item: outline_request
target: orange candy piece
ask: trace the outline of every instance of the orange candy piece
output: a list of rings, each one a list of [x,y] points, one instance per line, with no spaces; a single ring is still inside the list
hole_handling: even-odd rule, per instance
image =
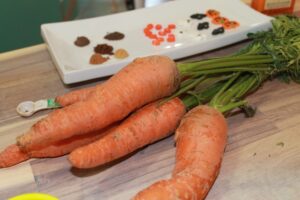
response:
[[[159,41],[161,40],[156,39],[152,41],[152,44],[155,46],[159,46],[161,42]]]
[[[170,42],[175,42],[175,35],[173,34],[169,34],[167,38],[167,41]]]
[[[206,13],[207,17],[214,18],[219,16],[220,14],[220,12],[216,10],[212,9],[209,9]]]
[[[166,40],[168,42],[174,42],[175,40],[175,36],[176,35],[172,34],[172,30],[176,28],[176,25],[174,24],[168,24],[168,25],[165,29],[161,24],[157,24],[155,25],[151,23],[150,23],[144,28],[144,32],[145,36],[151,39],[152,39],[152,45],[157,46],[158,46],[163,42]],[[151,29],[156,29],[154,30]]]
[[[224,29],[228,30],[229,29],[233,29],[238,27],[239,25],[240,24],[236,21],[231,21],[229,20],[225,17],[220,16],[220,12],[216,10],[212,9],[210,9],[206,11],[206,13],[207,17],[211,18],[211,22],[216,25],[222,25]]]
[[[152,24],[148,24],[146,28],[147,29],[151,29],[155,26]]]
[[[167,35],[166,34],[166,32],[164,31],[160,31],[159,30],[158,35],[163,36]]]
[[[238,27],[239,25],[239,23],[235,21],[228,21],[223,24],[224,29],[228,30],[229,29],[233,29]]]
[[[176,27],[176,25],[174,24],[169,24],[168,27],[168,29],[175,29]]]
[[[160,24],[156,24],[158,25],[155,25],[155,29],[158,30],[162,29],[162,26]]]
[[[156,39],[159,40],[161,42],[165,41],[164,40],[164,38],[163,37],[160,37]]]
[[[229,21],[228,19],[224,17],[219,16],[214,18],[213,17],[212,22],[213,24],[220,25],[225,23]]]

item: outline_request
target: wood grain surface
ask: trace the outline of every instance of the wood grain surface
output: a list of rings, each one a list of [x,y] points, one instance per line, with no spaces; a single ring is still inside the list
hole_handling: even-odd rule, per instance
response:
[[[228,118],[229,128],[228,143],[220,174],[206,200],[298,200],[300,195],[300,85],[294,84],[285,84],[275,80],[267,82],[255,93],[248,97],[249,102],[257,107],[257,114],[252,118],[245,118],[243,114],[237,114]],[[167,138],[146,147],[125,158],[119,160],[108,165],[89,170],[80,170],[71,168],[66,156],[52,159],[34,159],[13,167],[5,169],[0,169],[0,199],[5,199],[25,192],[39,192],[48,193],[57,197],[62,200],[124,200],[129,199],[140,190],[157,180],[169,177],[174,165],[175,148],[172,135]],[[42,49],[23,55],[0,60],[0,150],[15,142],[15,137],[27,130],[31,125],[50,111],[43,111],[29,118],[23,118],[18,116],[15,111],[17,104],[25,100],[37,100],[43,98],[50,98],[68,91],[97,84],[106,79],[100,79],[68,86],[63,84],[46,50]],[[229,47],[184,59],[190,60],[228,54],[246,44],[241,43]]]

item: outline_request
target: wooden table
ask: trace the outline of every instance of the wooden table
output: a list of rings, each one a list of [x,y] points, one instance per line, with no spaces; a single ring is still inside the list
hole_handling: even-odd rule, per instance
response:
[[[276,80],[265,84],[255,93],[248,98],[251,103],[257,107],[257,114],[252,118],[245,118],[242,113],[228,118],[229,126],[229,132],[228,143],[220,174],[206,199],[211,200],[299,200],[300,193],[300,85],[280,83]],[[159,179],[169,177],[174,164],[175,147],[172,136],[148,146],[127,157],[108,166],[101,167],[91,170],[80,170],[71,168],[66,156],[52,159],[34,159],[7,169],[0,169],[0,200],[19,194],[27,192],[38,192],[49,193],[63,200],[124,200],[129,199],[140,190]],[[54,66],[44,45],[33,47],[0,55],[0,150],[15,141],[15,137],[27,130],[37,120],[46,115],[49,111],[40,112],[29,118],[19,117],[15,111],[17,104],[25,100],[37,100],[43,98],[49,98],[78,88],[92,86],[104,80],[100,79],[68,86],[63,84]],[[188,59],[196,59],[228,54],[245,45],[245,42],[204,54],[194,56]]]

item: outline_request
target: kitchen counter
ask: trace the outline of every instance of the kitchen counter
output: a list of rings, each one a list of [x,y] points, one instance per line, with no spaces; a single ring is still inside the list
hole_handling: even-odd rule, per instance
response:
[[[266,82],[257,92],[248,97],[249,102],[258,109],[254,118],[247,118],[242,114],[238,113],[228,118],[229,128],[228,142],[220,173],[206,200],[295,200],[300,197],[300,85],[292,83],[287,84],[274,80]],[[39,192],[48,193],[62,200],[124,200],[129,199],[139,191],[157,180],[169,177],[173,168],[175,151],[173,135],[160,141],[150,145],[122,159],[104,166],[90,170],[80,170],[72,168],[67,160],[67,156],[49,159],[33,159],[13,167],[5,169],[0,169],[0,199],[4,199],[18,194],[30,192]],[[15,138],[27,130],[35,122],[49,113],[51,111],[42,111],[29,118],[21,118],[15,111],[16,106],[23,101],[54,97],[75,89],[92,86],[106,80],[105,78],[69,85],[63,85],[46,48],[44,44],[0,55],[0,151],[8,145],[15,142]],[[245,42],[203,54],[193,56],[184,60],[198,59],[229,54],[244,46]]]

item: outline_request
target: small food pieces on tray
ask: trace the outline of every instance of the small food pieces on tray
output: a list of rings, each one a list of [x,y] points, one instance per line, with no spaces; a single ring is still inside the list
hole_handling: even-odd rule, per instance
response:
[[[123,59],[128,57],[129,56],[128,52],[124,49],[117,49],[114,54],[115,58],[119,59]]]
[[[156,31],[157,30],[161,30],[162,29],[162,25],[158,24],[156,25],[155,26]]]
[[[95,53],[104,54],[113,55],[113,47],[107,44],[98,44],[95,48],[94,46],[94,51]]]
[[[212,31],[212,35],[216,35],[224,33],[225,31],[223,27],[218,27],[220,28],[217,28]]]
[[[193,14],[189,17],[192,19],[196,19],[200,20],[206,17],[206,14],[196,13],[194,14]]]
[[[167,42],[175,42],[176,39],[174,34],[168,34],[167,38]]]
[[[176,40],[175,36],[172,32],[176,29],[176,25],[171,23],[172,24],[169,24],[165,27],[164,27],[160,24],[155,24],[157,25],[151,24],[149,24],[143,29],[144,33],[145,36],[152,40],[152,45],[155,46],[159,46],[161,43],[166,41],[170,43],[171,42],[175,42]]]
[[[84,36],[81,36],[77,37],[77,38],[74,43],[76,46],[81,47],[87,46],[90,42],[88,38]]]
[[[208,29],[209,27],[209,23],[207,22],[202,22],[204,23],[199,23],[197,27],[198,30]]]
[[[207,10],[206,15],[207,17],[212,18],[218,17],[220,14],[220,12],[216,10],[212,9],[208,9],[210,10]]]
[[[124,34],[116,31],[116,32],[109,33],[103,37],[106,39],[109,40],[120,40],[124,38],[126,36]]]
[[[221,25],[229,21],[228,19],[224,17],[219,16],[217,17],[216,17],[212,19],[212,23],[217,25]]]
[[[108,57],[104,57],[100,54],[98,53],[96,53],[92,55],[90,59],[90,64],[101,64],[105,62],[110,58]]]
[[[206,15],[210,18],[212,23],[216,25],[222,25],[225,30],[237,28],[239,25],[239,23],[235,21],[232,21],[225,17],[221,16],[219,11],[212,9],[210,9],[206,11]]]
[[[167,29],[171,30],[176,28],[176,24],[168,24]]]
[[[238,27],[239,25],[239,23],[235,21],[228,21],[223,24],[224,29],[228,30],[229,29],[233,29]]]

